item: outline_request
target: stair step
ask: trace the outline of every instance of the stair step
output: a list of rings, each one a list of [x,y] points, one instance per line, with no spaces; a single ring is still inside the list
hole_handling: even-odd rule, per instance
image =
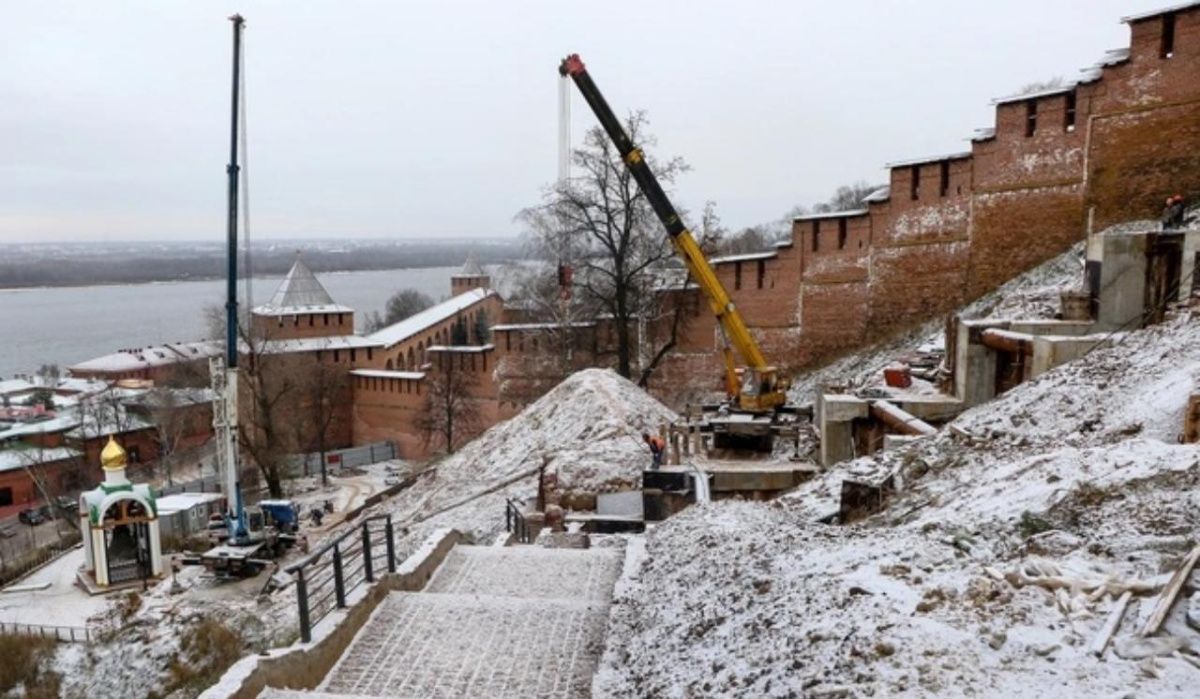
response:
[[[609,603],[598,600],[529,598],[479,594],[422,593],[393,593],[384,600],[319,689],[336,694],[413,698],[440,696],[539,697],[587,697],[596,665],[603,646]]]
[[[618,549],[546,549],[538,547],[508,547],[460,546],[453,549],[425,589],[426,593],[491,594],[527,598],[552,599],[557,598],[609,600],[615,580],[619,577],[623,556]]]

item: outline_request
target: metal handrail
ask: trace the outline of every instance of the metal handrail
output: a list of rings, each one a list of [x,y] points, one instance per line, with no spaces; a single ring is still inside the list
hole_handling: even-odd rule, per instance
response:
[[[531,536],[528,522],[524,515],[515,501],[511,499],[506,498],[506,508],[505,512],[506,522],[506,532],[514,533],[518,543],[526,544],[531,543]]]
[[[312,627],[334,609],[347,607],[347,595],[361,585],[373,583],[376,578],[375,562],[385,561],[387,572],[394,573],[396,569],[394,531],[391,515],[384,514],[371,516],[324,544],[304,559],[286,568],[285,572],[293,575],[296,581],[299,622],[302,642],[312,641]],[[383,527],[371,525],[383,522]],[[328,604],[332,596],[335,604]]]

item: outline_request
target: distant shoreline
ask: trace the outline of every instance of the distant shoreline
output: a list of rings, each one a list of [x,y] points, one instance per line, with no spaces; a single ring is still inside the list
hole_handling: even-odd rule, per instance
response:
[[[99,287],[115,287],[161,285],[216,281],[225,280],[222,275],[209,275],[174,279],[149,279],[138,281],[103,281],[72,283],[7,286],[0,285],[0,293],[21,291]],[[397,267],[355,268],[323,270],[316,273],[320,275],[334,275],[343,274],[446,268],[453,268],[457,265],[439,264],[424,264]],[[266,272],[253,275],[251,279],[257,281],[278,281],[282,274],[275,272]],[[503,265],[512,261],[509,260],[495,263],[485,263],[485,266]]]

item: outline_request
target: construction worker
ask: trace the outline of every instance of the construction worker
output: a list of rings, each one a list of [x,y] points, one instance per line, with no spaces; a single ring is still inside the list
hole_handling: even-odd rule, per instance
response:
[[[1184,199],[1182,195],[1177,194],[1167,198],[1162,217],[1162,226],[1164,230],[1171,230],[1183,227],[1185,210],[1184,203]]]
[[[666,445],[665,439],[657,435],[652,435],[643,432],[642,437],[649,447],[652,457],[652,464],[650,470],[658,470],[662,463]]]
[[[1184,197],[1180,194],[1174,196],[1173,216],[1172,223],[1174,228],[1179,229],[1185,227],[1185,219],[1186,209]]]

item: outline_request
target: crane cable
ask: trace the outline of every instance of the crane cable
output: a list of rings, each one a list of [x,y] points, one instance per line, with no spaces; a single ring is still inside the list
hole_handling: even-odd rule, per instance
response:
[[[570,95],[569,76],[563,76],[559,78],[558,95],[558,182],[561,186],[570,176]]]
[[[245,47],[244,42],[239,56],[240,64],[239,69],[241,97],[239,103],[239,136],[242,146],[242,160],[240,178],[240,199],[242,218],[243,262],[242,271],[245,290],[244,312],[248,314],[252,311],[253,305],[252,279],[253,275],[251,243],[249,195],[248,138],[247,132]]]

